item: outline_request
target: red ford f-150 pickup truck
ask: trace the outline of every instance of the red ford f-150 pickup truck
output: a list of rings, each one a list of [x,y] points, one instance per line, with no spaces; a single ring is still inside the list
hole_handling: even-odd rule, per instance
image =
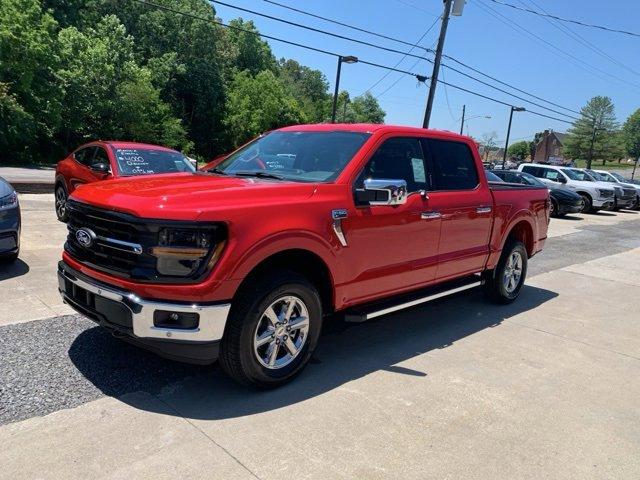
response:
[[[66,302],[120,337],[171,358],[209,364],[219,358],[222,368],[239,382],[264,387],[276,386],[292,378],[305,366],[315,349],[324,319],[340,311],[349,321],[361,321],[481,285],[492,299],[505,303],[515,300],[525,280],[528,259],[541,250],[546,238],[550,202],[547,188],[487,182],[476,146],[470,138],[447,132],[385,125],[320,125],[289,126],[261,136],[228,156],[211,171],[111,180],[77,188],[67,204],[69,235],[59,267],[59,288]]]

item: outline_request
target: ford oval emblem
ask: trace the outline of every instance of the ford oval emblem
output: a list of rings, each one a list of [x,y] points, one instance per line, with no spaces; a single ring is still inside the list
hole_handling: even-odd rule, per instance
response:
[[[75,236],[78,243],[82,246],[88,248],[92,246],[96,238],[96,234],[91,230],[87,228],[81,228],[76,231]]]

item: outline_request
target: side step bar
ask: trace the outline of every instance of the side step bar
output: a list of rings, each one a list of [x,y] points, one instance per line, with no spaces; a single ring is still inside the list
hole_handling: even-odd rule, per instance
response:
[[[483,284],[482,277],[478,274],[458,281],[448,282],[440,286],[416,293],[411,296],[404,296],[395,299],[395,304],[393,299],[372,304],[367,307],[358,307],[357,309],[349,310],[345,313],[345,322],[360,323],[381,316],[428,302],[447,296],[475,288]]]

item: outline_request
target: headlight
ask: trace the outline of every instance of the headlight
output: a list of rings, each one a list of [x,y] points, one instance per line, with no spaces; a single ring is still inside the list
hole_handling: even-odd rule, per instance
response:
[[[225,243],[223,239],[217,238],[220,234],[218,227],[210,228],[162,228],[158,234],[158,246],[151,249],[151,253],[157,258],[156,269],[161,275],[187,277],[210,268],[214,265],[221,253]]]
[[[15,191],[10,194],[1,198],[0,199],[0,210],[2,210],[12,208],[18,205],[18,198],[16,193]]]

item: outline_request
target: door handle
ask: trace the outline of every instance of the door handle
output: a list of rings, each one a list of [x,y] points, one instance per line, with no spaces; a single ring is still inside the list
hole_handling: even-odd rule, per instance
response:
[[[421,219],[426,220],[430,220],[442,218],[442,214],[440,212],[434,211],[429,211],[425,212],[421,212]]]
[[[481,206],[483,207],[479,207],[476,209],[476,213],[481,214],[488,213],[492,211],[492,207],[488,206]]]

